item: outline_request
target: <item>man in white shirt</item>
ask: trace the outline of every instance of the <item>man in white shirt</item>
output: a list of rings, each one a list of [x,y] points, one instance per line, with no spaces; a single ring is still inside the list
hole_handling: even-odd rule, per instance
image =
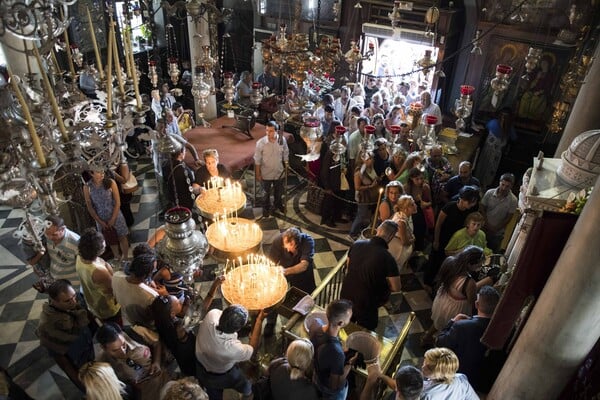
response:
[[[513,174],[509,173],[505,173],[500,178],[499,186],[497,188],[489,189],[484,195],[481,202],[480,210],[485,217],[485,224],[483,229],[487,236],[488,247],[495,252],[499,252],[503,240],[506,227],[511,220],[516,210],[518,201],[516,197],[511,191],[514,184],[515,178]]]
[[[429,92],[425,91],[421,93],[421,101],[423,108],[423,121],[426,115],[431,115],[436,117],[437,119],[435,126],[436,132],[440,131],[442,124],[442,116],[440,108],[438,105],[432,102],[431,95]]]
[[[340,89],[340,97],[335,100],[333,104],[334,112],[335,116],[338,120],[342,121],[343,126],[347,127],[349,124],[350,112],[351,108],[357,105],[356,101],[350,97],[350,89],[343,85]]]
[[[210,399],[222,399],[224,389],[231,388],[242,394],[242,399],[252,399],[252,384],[244,375],[236,363],[249,360],[258,346],[260,341],[263,320],[266,315],[265,311],[260,312],[255,322],[248,344],[243,344],[238,338],[238,332],[248,323],[248,312],[242,305],[232,305],[223,310],[214,309],[208,312],[199,326],[196,341],[197,377],[201,385],[205,387]]]
[[[45,233],[47,240],[47,250],[50,260],[50,275],[54,280],[63,279],[69,280],[73,288],[78,292],[80,287],[80,280],[76,270],[76,261],[78,254],[78,245],[80,236],[66,227],[62,218],[55,216],[48,216],[45,220],[51,222],[50,226],[46,228]]]
[[[272,120],[266,124],[266,135],[257,141],[254,157],[256,182],[261,182],[266,195],[263,204],[263,217],[269,217],[272,212],[270,198],[272,188],[273,190],[273,201],[274,209],[278,209],[281,213],[285,213],[283,201],[284,181],[285,171],[288,165],[289,155],[289,151],[285,137],[277,132],[277,125]]]

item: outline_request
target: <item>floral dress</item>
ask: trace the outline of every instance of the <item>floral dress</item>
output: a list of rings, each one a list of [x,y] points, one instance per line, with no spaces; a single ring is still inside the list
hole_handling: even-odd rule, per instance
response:
[[[88,185],[91,203],[99,218],[106,222],[110,221],[115,205],[115,203],[111,189],[106,189],[102,183],[98,187],[91,181],[86,184]],[[122,212],[119,210],[117,218],[114,225],[118,237],[126,236],[128,233],[128,229]],[[97,225],[98,231],[102,232],[102,227],[98,224]]]

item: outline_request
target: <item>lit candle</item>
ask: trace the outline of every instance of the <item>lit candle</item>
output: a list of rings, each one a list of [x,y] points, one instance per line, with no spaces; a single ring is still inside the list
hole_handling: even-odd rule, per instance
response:
[[[112,43],[112,47],[113,55],[115,63],[115,69],[121,98],[125,97],[124,85],[121,72],[121,68],[116,40],[116,37],[114,25],[114,20],[113,22],[111,18],[110,25],[110,32]]]
[[[371,229],[371,235],[374,235],[375,231],[375,227],[377,220],[378,215],[378,211],[380,204],[382,196],[383,191],[383,187],[379,189],[379,194],[377,204],[374,215],[374,217]]]
[[[107,102],[107,120],[111,120],[113,111],[112,108],[112,101],[113,87],[112,83],[113,81],[112,74],[112,70],[113,56],[112,47],[113,37],[109,33],[108,40],[108,49],[107,72],[106,80]]]
[[[45,158],[44,153],[41,146],[40,140],[37,134],[29,109],[17,83],[14,78],[10,70],[8,70],[9,78],[9,82],[14,93],[21,107],[24,116],[27,123],[27,127],[30,134],[32,143],[41,168],[46,168],[47,164]]]
[[[102,62],[99,51],[95,33],[89,8],[86,8],[87,12],[88,24],[91,38],[94,50],[96,60],[97,68],[99,72],[99,76],[102,81],[104,78],[104,74]]]
[[[45,91],[47,92],[49,101],[50,101],[52,107],[53,113],[57,121],[57,124],[64,141],[68,141],[68,137],[66,129],[64,125],[63,119],[61,114],[51,85],[47,75],[44,68],[40,55],[36,46],[33,46],[33,51],[36,58],[42,79]]]

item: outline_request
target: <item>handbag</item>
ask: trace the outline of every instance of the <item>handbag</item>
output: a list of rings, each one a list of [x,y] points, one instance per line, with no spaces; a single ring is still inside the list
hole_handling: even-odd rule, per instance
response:
[[[105,242],[109,245],[115,245],[119,244],[119,241],[117,233],[115,228],[113,227],[110,227],[106,228],[102,228],[102,235],[104,236]]]
[[[423,213],[425,218],[425,222],[428,229],[433,229],[435,226],[435,221],[433,208],[431,206],[423,209]]]
[[[350,186],[345,173],[343,169],[340,176],[340,189],[341,191],[345,191],[350,190]]]

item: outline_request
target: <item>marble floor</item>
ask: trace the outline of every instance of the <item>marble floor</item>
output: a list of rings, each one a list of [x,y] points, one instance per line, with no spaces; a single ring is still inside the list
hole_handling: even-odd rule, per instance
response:
[[[43,303],[47,301],[47,296],[36,291],[31,286],[36,280],[32,271],[21,259],[18,240],[13,237],[14,230],[21,224],[24,214],[22,210],[0,207],[0,366],[6,369],[17,384],[24,388],[31,397],[44,400],[77,399],[83,397],[41,346],[35,332]],[[261,208],[252,208],[250,200],[248,205],[264,233],[262,250],[268,253],[268,248],[277,234],[290,226],[298,226],[305,232],[310,233],[315,240],[315,277],[318,284],[344,255],[351,243],[348,237],[349,224],[339,224],[335,229],[320,225],[320,217],[305,209],[307,192],[303,180],[292,175],[288,181],[287,214],[263,219]],[[395,295],[395,300],[401,304],[393,315],[380,307],[378,332],[388,338],[395,339],[411,311],[415,312],[417,318],[413,324],[401,357],[401,363],[412,363],[419,366],[423,351],[419,345],[419,335],[431,325],[430,312],[432,300],[422,286],[418,275],[411,268],[402,275],[402,294]],[[134,212],[136,223],[131,229],[131,245],[146,241],[162,223],[158,216],[159,206],[157,184],[153,168],[144,161],[130,163],[141,187],[134,196],[131,208]],[[247,192],[251,200],[253,181],[252,171],[246,171],[242,177],[246,182]],[[217,262],[209,256],[205,261],[206,268],[214,268]]]

